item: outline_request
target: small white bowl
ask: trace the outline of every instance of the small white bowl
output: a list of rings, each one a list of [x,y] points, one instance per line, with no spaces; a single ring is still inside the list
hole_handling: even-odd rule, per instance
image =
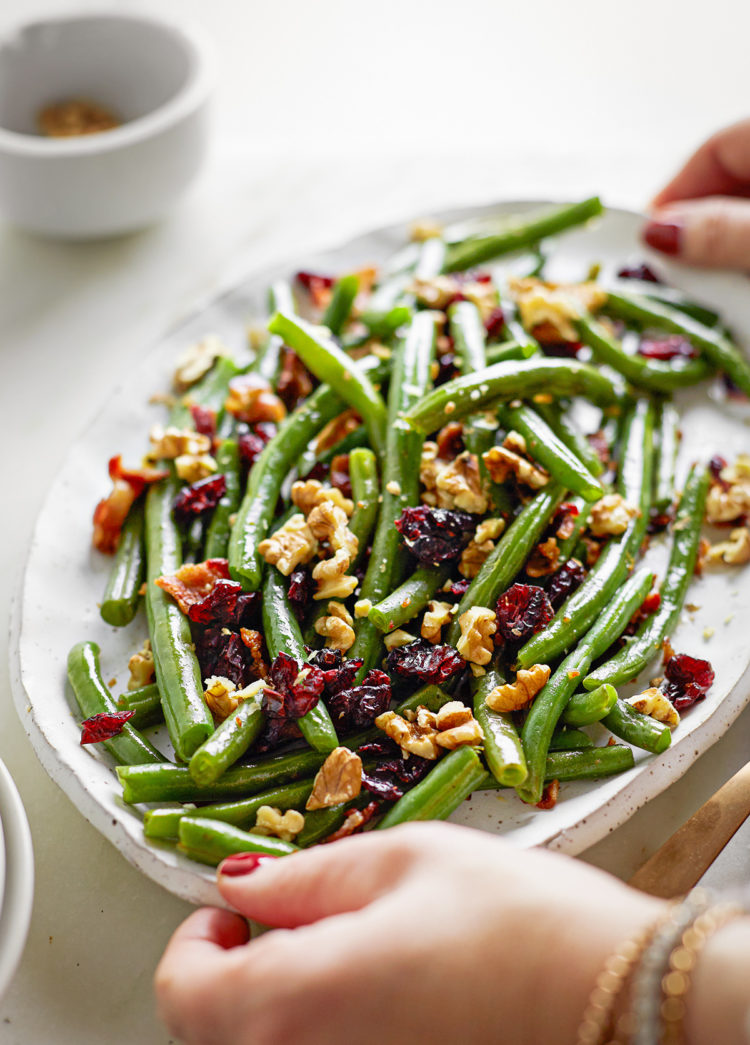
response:
[[[191,182],[205,156],[207,141],[207,109],[212,84],[210,48],[197,31],[143,14],[84,13],[44,19],[25,25],[0,39],[0,211],[9,221],[37,233],[64,238],[94,238],[126,232],[148,225],[169,209]],[[113,110],[124,122],[113,130],[76,137],[48,138],[36,134],[36,116],[45,106],[76,97],[91,100]]]

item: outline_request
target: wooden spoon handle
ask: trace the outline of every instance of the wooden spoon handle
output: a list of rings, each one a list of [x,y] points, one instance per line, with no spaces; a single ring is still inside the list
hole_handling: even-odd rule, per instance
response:
[[[652,895],[664,898],[673,898],[684,894],[695,885],[727,843],[750,814],[750,762],[731,778],[651,856],[629,881],[630,885]]]

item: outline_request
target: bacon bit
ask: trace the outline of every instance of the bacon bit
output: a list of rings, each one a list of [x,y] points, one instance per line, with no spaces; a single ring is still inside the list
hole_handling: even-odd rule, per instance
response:
[[[228,388],[228,394],[224,404],[226,411],[240,421],[250,424],[261,422],[269,422],[278,423],[286,417],[286,407],[279,397],[273,393],[268,382],[257,374],[246,373],[231,379]]]
[[[139,469],[123,469],[121,455],[116,455],[109,460],[108,469],[109,475],[113,482],[113,489],[107,497],[99,501],[94,511],[92,543],[97,550],[105,554],[115,554],[123,524],[135,500],[141,495],[147,484],[161,480],[168,475],[167,471],[146,467]]]
[[[161,576],[153,582],[174,598],[182,612],[187,615],[191,606],[202,601],[213,589],[218,580],[229,580],[228,560],[217,558],[194,564],[185,564],[178,569],[175,575]]]
[[[330,300],[335,279],[331,276],[305,271],[298,271],[295,278],[308,292],[313,304],[318,308],[322,309],[326,307]]]
[[[242,627],[240,630],[240,636],[244,645],[249,649],[252,663],[250,667],[250,671],[253,676],[258,679],[267,680],[269,676],[268,668],[263,657],[263,636],[259,631]]]
[[[281,368],[277,384],[277,392],[288,411],[293,411],[301,401],[309,396],[313,389],[313,379],[311,374],[294,350],[285,345],[282,354]]]
[[[327,423],[318,435],[314,443],[315,451],[318,456],[333,447],[362,424],[360,415],[352,409],[347,409]]]
[[[580,513],[578,507],[574,504],[570,502],[562,502],[556,510],[553,519],[554,533],[557,538],[563,540],[571,536],[575,528],[575,519]]]
[[[702,536],[699,542],[699,544],[694,571],[694,575],[699,577],[702,576],[705,564],[711,548],[710,541]]]
[[[322,839],[320,844],[327,844],[361,831],[377,812],[379,808],[378,802],[372,801],[361,810],[350,810],[347,814],[344,823],[336,831]]]
[[[128,720],[136,714],[134,708],[120,711],[99,713],[84,720],[81,724],[81,735],[80,742],[81,746],[101,742],[112,738],[120,734]]]
[[[550,810],[554,808],[557,803],[559,794],[559,779],[553,779],[544,788],[542,799],[535,806],[542,810]]]
[[[609,747],[616,746],[617,742],[615,737],[614,736],[610,736],[607,742],[607,747]]]
[[[109,460],[108,467],[109,476],[113,481],[123,480],[129,483],[135,491],[137,496],[141,494],[147,485],[168,477],[169,471],[148,466],[132,469],[123,468],[121,455],[116,455]]]
[[[663,653],[662,662],[665,666],[675,654],[669,636],[663,640],[662,649]]]

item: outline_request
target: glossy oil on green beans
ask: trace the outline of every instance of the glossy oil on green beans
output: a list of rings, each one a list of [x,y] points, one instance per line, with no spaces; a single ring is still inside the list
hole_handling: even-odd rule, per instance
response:
[[[189,765],[191,775],[196,782],[202,785],[209,785],[219,778],[226,770],[243,756],[259,735],[265,723],[265,716],[261,708],[259,696],[264,686],[262,682],[252,686],[253,694],[245,696],[235,711],[226,718],[192,756]]]
[[[380,489],[378,475],[377,459],[373,451],[366,447],[352,449],[349,455],[349,473],[352,491],[353,511],[348,526],[349,530],[357,538],[358,544],[356,553],[350,569],[354,567],[365,555],[368,543],[377,519],[379,505]]]
[[[679,415],[671,402],[661,402],[657,407],[655,431],[656,439],[654,454],[654,466],[652,507],[658,513],[664,513],[669,509],[675,498],[675,465],[680,436],[679,429]]]
[[[100,607],[100,615],[106,623],[119,627],[125,626],[133,620],[137,611],[140,598],[140,591],[145,572],[144,515],[143,499],[138,499],[132,506],[123,525],[105,590]]]
[[[163,722],[164,716],[160,693],[156,683],[152,683],[127,692],[119,697],[116,702],[118,710],[132,710],[136,713],[129,721],[134,728],[140,729]]]
[[[474,716],[478,721],[484,737],[484,758],[492,774],[499,783],[510,787],[514,787],[523,783],[527,775],[526,761],[518,731],[510,714],[497,712],[486,705],[486,697],[494,689],[508,680],[497,664],[488,666],[484,675],[472,678],[471,687],[473,698]]]
[[[405,822],[427,820],[445,820],[482,783],[487,774],[477,753],[473,748],[464,746],[456,749],[443,757],[427,775],[401,798],[397,800],[377,825],[376,829],[385,829]]]
[[[630,744],[658,755],[671,745],[671,731],[669,726],[637,711],[625,701],[618,699],[608,714],[603,720],[603,724],[611,733]]]
[[[227,438],[222,441],[216,453],[217,471],[225,476],[226,489],[213,512],[206,533],[204,552],[206,558],[226,558],[232,519],[239,507],[241,494],[241,466],[238,442],[234,439]]]
[[[589,470],[557,435],[540,414],[530,406],[523,403],[519,405],[508,405],[503,412],[503,416],[507,421],[509,427],[519,432],[524,438],[528,452],[557,482],[590,502],[600,499],[604,492],[600,484]]]
[[[350,315],[354,301],[359,289],[359,277],[353,273],[340,277],[334,285],[330,301],[326,308],[321,321],[323,326],[327,327],[333,335],[339,335]]]
[[[215,867],[224,859],[232,855],[245,852],[253,852],[276,857],[288,855],[297,851],[297,846],[279,839],[246,832],[229,824],[196,816],[190,816],[181,818],[178,830],[178,848],[192,859]]]
[[[617,701],[617,692],[613,685],[605,684],[589,692],[585,691],[576,693],[571,696],[562,715],[562,720],[566,725],[577,727],[588,725],[602,720],[609,712]]]
[[[449,571],[442,566],[420,566],[397,588],[368,611],[369,620],[384,634],[401,627],[425,609],[447,579]]]

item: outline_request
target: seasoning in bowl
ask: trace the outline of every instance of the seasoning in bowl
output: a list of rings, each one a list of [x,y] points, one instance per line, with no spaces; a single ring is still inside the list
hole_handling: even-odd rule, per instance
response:
[[[121,125],[122,121],[108,108],[90,100],[80,99],[71,99],[47,106],[38,113],[37,122],[41,135],[51,137],[71,137],[99,133],[113,129]]]

